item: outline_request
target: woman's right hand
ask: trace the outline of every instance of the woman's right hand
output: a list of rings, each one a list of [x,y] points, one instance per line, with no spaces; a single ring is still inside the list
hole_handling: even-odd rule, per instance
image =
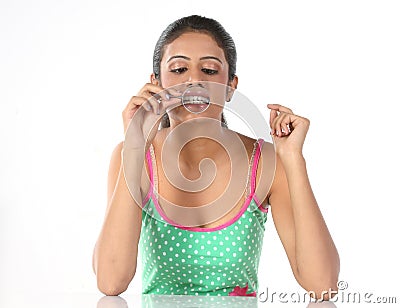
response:
[[[166,91],[161,87],[151,83],[146,83],[135,97],[134,95],[125,108],[122,113],[125,137],[125,139],[129,138],[130,147],[138,148],[142,148],[151,143],[155,136],[160,122],[165,112],[166,108],[178,102],[177,99],[172,99],[168,100],[166,97]]]

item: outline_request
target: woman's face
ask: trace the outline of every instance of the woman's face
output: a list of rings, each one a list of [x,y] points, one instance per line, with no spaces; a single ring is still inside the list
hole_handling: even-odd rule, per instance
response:
[[[228,65],[223,50],[217,44],[213,38],[207,34],[201,33],[189,32],[181,35],[171,43],[165,47],[160,69],[161,83],[164,89],[174,85],[187,82],[194,83],[202,81],[208,81],[226,84],[228,83]]]
[[[203,82],[212,82],[227,85],[236,89],[237,78],[235,76],[234,80],[229,81],[229,66],[226,60],[223,49],[219,47],[214,39],[209,35],[204,33],[188,32],[180,36],[171,43],[165,46],[163,57],[160,66],[160,79],[162,88],[168,88],[175,85],[185,83],[195,84]],[[204,116],[213,116],[212,113],[216,114],[216,118],[222,112],[222,108],[211,108],[216,105],[212,105],[204,112]],[[180,108],[175,108],[173,113],[177,115],[185,112]]]

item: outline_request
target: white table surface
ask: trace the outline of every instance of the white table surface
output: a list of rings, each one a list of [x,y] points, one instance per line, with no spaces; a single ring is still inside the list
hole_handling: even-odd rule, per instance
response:
[[[24,307],[29,308],[65,308],[137,308],[135,307],[150,308],[156,307],[165,308],[211,308],[216,307],[220,308],[224,307],[235,308],[291,307],[308,308],[336,308],[355,307],[360,308],[364,306],[363,304],[337,303],[332,302],[312,303],[299,303],[261,302],[258,298],[252,297],[211,296],[163,295],[122,294],[121,296],[105,296],[99,293],[70,293],[66,292],[54,293],[28,293],[4,294],[0,292],[0,308],[20,308]],[[398,304],[368,304],[368,308],[379,307],[385,307],[387,308],[396,307]]]

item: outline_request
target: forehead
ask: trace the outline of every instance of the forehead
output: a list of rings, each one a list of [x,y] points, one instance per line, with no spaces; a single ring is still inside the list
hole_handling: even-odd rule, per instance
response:
[[[192,59],[200,58],[206,56],[213,56],[218,57],[222,61],[226,62],[226,61],[223,49],[219,47],[217,43],[211,35],[203,33],[192,32],[188,32],[181,35],[169,44],[165,46],[164,53],[162,61],[167,61],[171,57],[177,55],[183,55],[188,57]]]

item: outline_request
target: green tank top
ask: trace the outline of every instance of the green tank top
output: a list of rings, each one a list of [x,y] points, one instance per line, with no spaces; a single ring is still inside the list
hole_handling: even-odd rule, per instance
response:
[[[151,182],[151,188],[147,197],[143,204],[142,225],[139,247],[142,263],[142,294],[149,294],[239,296],[256,296],[258,288],[258,270],[268,209],[263,208],[255,195],[256,172],[263,141],[259,139],[255,145],[250,165],[249,180],[249,187],[246,199],[239,213],[231,220],[220,226],[212,228],[205,228],[176,226],[169,223],[167,218],[163,217],[162,212],[157,201],[157,186],[154,180],[155,159],[153,149],[147,153],[147,160]]]

